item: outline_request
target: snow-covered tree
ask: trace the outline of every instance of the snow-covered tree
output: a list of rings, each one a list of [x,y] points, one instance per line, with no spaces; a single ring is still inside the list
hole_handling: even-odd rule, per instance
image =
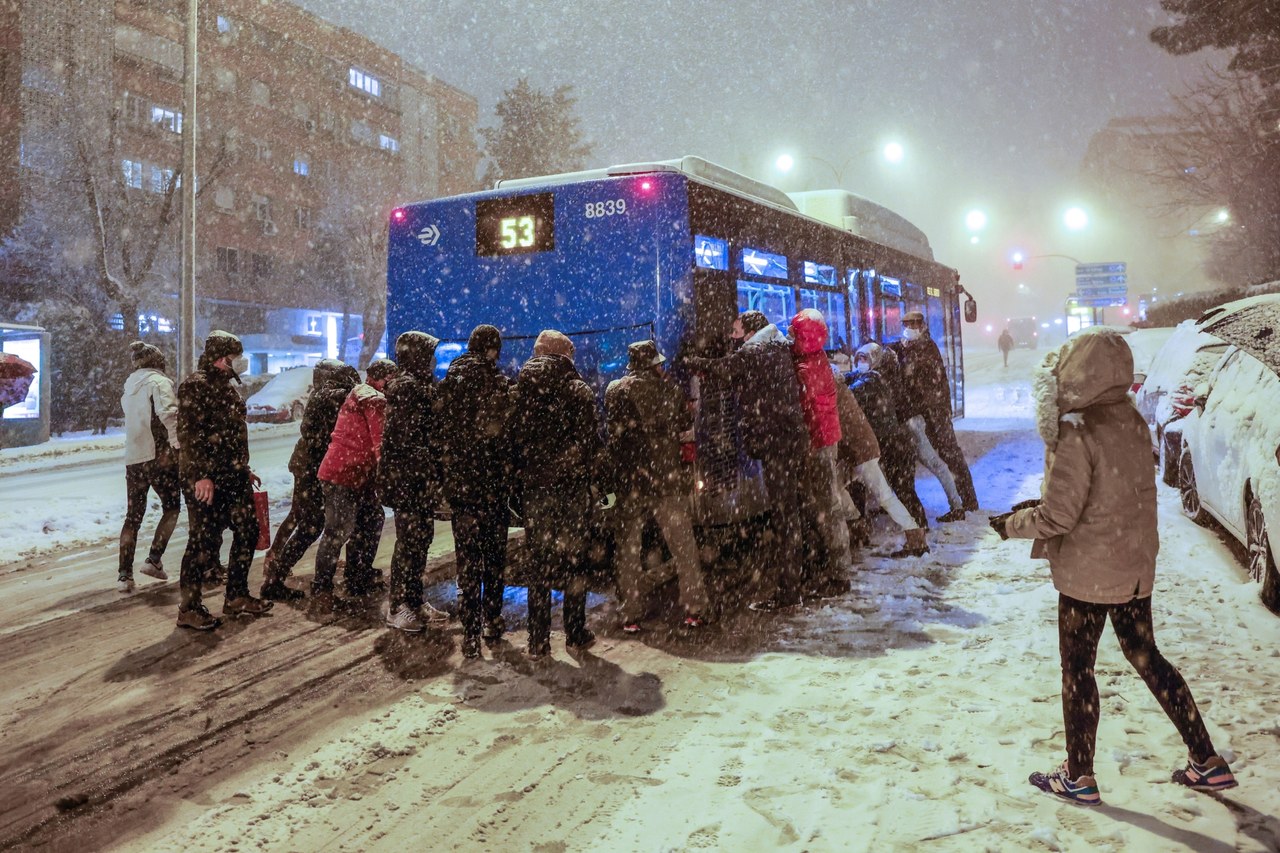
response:
[[[485,180],[490,185],[497,180],[559,173],[584,169],[593,151],[593,144],[586,138],[574,109],[576,102],[570,85],[562,85],[548,93],[532,87],[527,78],[520,78],[514,87],[505,91],[495,108],[496,126],[480,128],[487,160]]]

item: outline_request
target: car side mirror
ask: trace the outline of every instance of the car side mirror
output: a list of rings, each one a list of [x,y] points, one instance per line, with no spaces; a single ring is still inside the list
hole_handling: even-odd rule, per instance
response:
[[[976,300],[970,295],[966,300],[963,307],[964,319],[966,323],[974,323],[977,321],[978,311]]]

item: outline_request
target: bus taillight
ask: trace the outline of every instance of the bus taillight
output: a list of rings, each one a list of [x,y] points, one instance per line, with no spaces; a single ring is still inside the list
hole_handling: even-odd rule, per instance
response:
[[[653,188],[653,184],[651,180],[645,179],[640,182],[639,187],[642,192],[646,193],[651,192]]]
[[[402,209],[395,209],[392,213],[393,220],[397,222],[401,222],[405,219],[406,215],[405,211]]]

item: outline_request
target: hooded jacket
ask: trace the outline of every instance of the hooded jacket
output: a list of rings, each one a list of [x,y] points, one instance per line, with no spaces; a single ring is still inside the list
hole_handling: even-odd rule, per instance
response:
[[[841,437],[841,424],[836,401],[835,379],[824,350],[828,335],[828,330],[820,312],[814,309],[805,309],[794,315],[790,327],[793,338],[792,351],[802,394],[801,406],[813,449],[819,449],[837,444]]]
[[[880,457],[881,451],[875,432],[853,393],[843,382],[836,382],[835,386],[836,392],[836,402],[841,428],[841,437],[838,447],[838,458],[851,468],[855,467]]]
[[[366,382],[354,386],[345,399],[340,409],[328,447],[317,473],[320,480],[355,489],[364,488],[377,466],[381,453],[381,445],[386,413],[386,399],[383,393]]]
[[[1015,513],[1005,522],[1007,535],[1039,540],[1031,555],[1048,557],[1056,590],[1071,598],[1099,604],[1119,604],[1152,595],[1156,557],[1159,549],[1155,478],[1146,423],[1127,396],[1133,373],[1133,357],[1121,334],[1101,328],[1080,333],[1061,348],[1052,372],[1056,379],[1056,395],[1041,398],[1040,406],[1051,410],[1038,416],[1041,423],[1057,423],[1056,441],[1047,441],[1047,464],[1041,504]]]
[[[445,495],[451,506],[488,506],[505,503],[509,493],[510,463],[508,427],[512,406],[512,387],[495,362],[480,352],[467,351],[453,360],[438,388],[437,407],[440,414],[440,437],[443,451]]]
[[[739,431],[747,454],[757,460],[783,462],[803,457],[809,450],[810,440],[800,405],[801,392],[791,351],[787,341],[774,324],[769,324],[748,338],[736,352],[719,359],[688,358],[685,362],[694,369],[706,372],[713,380],[729,382],[737,398]]]
[[[422,331],[408,331],[397,337],[395,351],[399,372],[386,382],[386,423],[382,440],[379,484],[383,503],[396,509],[426,512],[433,510],[439,501],[441,480],[441,456],[437,418],[435,411],[436,389],[434,380],[435,352],[440,340]]]
[[[160,370],[152,368],[140,368],[131,373],[125,382],[121,403],[125,418],[125,465],[131,465],[149,461],[165,453],[168,447],[179,449],[177,425],[178,403],[173,381]]]
[[[199,369],[186,378],[178,388],[177,432],[180,449],[180,477],[189,484],[210,478],[215,484],[248,476],[250,472],[245,404],[232,384],[233,374],[213,366],[212,361],[202,356]]]
[[[511,450],[515,469],[525,495],[551,495],[570,499],[588,494],[601,448],[595,396],[579,375],[571,360],[562,354],[536,355],[525,363],[517,379],[510,425]]]
[[[354,368],[335,359],[323,359],[314,366],[312,388],[307,399],[300,428],[300,436],[289,461],[289,470],[294,476],[315,478],[327,450],[340,408],[350,390],[359,382],[359,375]]]
[[[615,484],[620,496],[651,497],[688,494],[692,485],[681,457],[681,434],[693,428],[694,420],[687,399],[679,386],[652,367],[632,371],[608,385],[605,396],[608,442]]]

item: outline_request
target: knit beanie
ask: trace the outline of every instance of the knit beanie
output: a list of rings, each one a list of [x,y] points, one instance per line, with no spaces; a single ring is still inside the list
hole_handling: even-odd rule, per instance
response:
[[[396,363],[389,359],[378,359],[369,365],[366,372],[366,382],[371,382],[388,379],[395,375],[399,369]]]
[[[131,362],[135,369],[142,369],[146,368],[160,370],[165,370],[165,359],[163,353],[156,347],[139,340],[133,342],[129,345]]]

